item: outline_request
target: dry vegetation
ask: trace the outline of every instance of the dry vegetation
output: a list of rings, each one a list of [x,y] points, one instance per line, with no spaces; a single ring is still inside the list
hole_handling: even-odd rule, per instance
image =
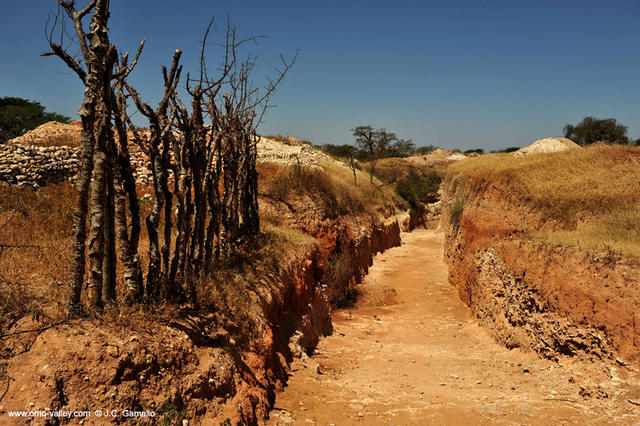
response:
[[[368,175],[364,172],[357,170],[355,182],[353,172],[346,167],[325,162],[319,167],[310,167],[299,164],[287,167],[281,167],[273,165],[262,165],[261,174],[269,178],[262,179],[260,192],[278,201],[291,202],[297,197],[308,196],[324,210],[327,219],[332,219],[351,214],[365,214],[375,217],[394,210],[396,206],[406,207],[404,202],[391,188],[384,186],[377,178],[371,185]]]
[[[448,173],[453,181],[467,182],[475,188],[490,182],[499,182],[507,184],[512,196],[533,207],[546,217],[560,223],[559,229],[552,231],[534,232],[533,236],[545,239],[555,244],[567,244],[589,249],[609,249],[640,257],[640,156],[640,148],[620,145],[613,146],[598,144],[585,149],[536,155],[515,160],[510,154],[493,154],[459,162],[449,166]]]
[[[1,327],[5,321],[12,321],[29,314],[35,317],[45,317],[56,321],[64,315],[63,307],[66,293],[66,280],[68,276],[68,264],[72,210],[74,193],[70,183],[48,186],[35,193],[30,189],[19,189],[14,187],[0,186],[0,225],[4,224],[0,230],[0,243],[3,247],[0,252],[0,303]]]
[[[417,166],[405,158],[392,158],[380,159],[376,167],[376,172],[380,178],[386,182],[395,182],[407,176],[411,170],[416,170],[423,176],[430,172],[434,172],[441,176],[444,176],[446,168],[446,164],[440,164],[432,166]]]
[[[53,323],[65,317],[64,307],[69,270],[69,251],[72,220],[72,209],[75,192],[70,183],[42,187],[39,191],[0,185],[0,256],[0,329],[26,315]],[[389,187],[380,187],[380,182],[370,185],[366,174],[358,171],[358,185],[354,185],[352,172],[348,168],[325,163],[321,169],[298,166],[288,167],[268,164],[260,166],[260,187],[263,192],[287,202],[296,203],[301,196],[307,196],[323,211],[326,218],[332,219],[345,215],[365,214],[376,218],[403,202]],[[284,256],[316,243],[313,238],[279,223],[278,218],[264,216],[261,234],[240,248],[240,252],[225,264],[220,266],[202,287],[199,297],[201,306],[215,310],[232,306],[243,307],[243,288],[275,273]],[[125,327],[140,327],[151,320],[149,315],[156,316],[152,312],[121,308],[108,309],[100,315],[105,322],[115,322]],[[143,195],[151,192],[150,188],[138,187],[142,217],[150,212],[152,201],[143,199]],[[147,232],[143,226],[140,242],[140,250],[147,250],[149,243]],[[117,291],[123,291],[124,283],[120,278],[117,283]]]

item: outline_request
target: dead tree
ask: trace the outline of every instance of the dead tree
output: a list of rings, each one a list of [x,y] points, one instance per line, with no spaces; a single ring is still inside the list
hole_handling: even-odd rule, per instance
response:
[[[115,224],[113,220],[116,206],[114,180],[111,159],[115,154],[114,149],[112,119],[114,96],[112,82],[115,78],[114,67],[117,61],[117,50],[108,38],[109,0],[91,0],[83,9],[77,9],[75,1],[60,0],[58,13],[48,31],[48,39],[51,51],[43,53],[43,56],[57,55],[78,75],[85,87],[85,96],[79,111],[82,124],[82,147],[81,164],[76,183],[78,194],[73,219],[71,269],[67,305],[68,315],[75,315],[81,311],[81,294],[86,270],[85,251],[88,243],[89,269],[87,280],[89,304],[94,307],[112,301],[115,297]],[[72,41],[80,46],[81,58],[76,58],[69,54],[64,45],[66,18],[73,24],[74,34]],[[88,31],[84,28],[83,19],[92,13]],[[59,41],[54,40],[54,32],[57,28],[60,34]],[[87,237],[87,215],[89,215],[88,242]]]
[[[114,174],[114,196],[115,200],[114,215],[120,252],[120,260],[123,265],[123,271],[125,283],[125,294],[124,301],[126,305],[141,300],[143,295],[142,276],[138,253],[138,246],[141,228],[140,223],[140,211],[134,176],[129,153],[127,127],[128,122],[126,98],[124,92],[125,80],[133,69],[138,59],[144,44],[144,39],[132,64],[128,66],[128,56],[125,54],[118,69],[116,82],[112,91],[117,94],[115,102],[112,104],[113,110],[114,125],[117,130],[119,145],[113,149],[118,153],[112,157],[112,167]],[[131,222],[131,227],[129,231],[127,217],[127,203],[129,207],[129,215]]]
[[[79,112],[82,123],[82,159],[77,181],[78,197],[74,212],[71,269],[67,307],[69,316],[81,312],[81,294],[86,272],[85,252],[88,248],[87,297],[92,308],[116,301],[116,261],[121,262],[125,284],[123,302],[156,301],[160,298],[184,297],[197,304],[195,280],[211,269],[216,261],[228,257],[237,245],[259,232],[256,160],[257,128],[277,87],[293,64],[282,59],[284,67],[274,80],[269,80],[262,92],[252,87],[250,76],[255,66],[255,55],[239,61],[239,47],[256,38],[238,39],[234,27],[227,25],[225,52],[216,80],[208,77],[205,58],[206,41],[214,20],[207,28],[202,46],[199,78],[186,80],[186,89],[190,96],[190,110],[184,105],[177,93],[182,68],[180,64],[181,51],[176,49],[170,69],[163,67],[164,88],[162,100],[155,109],[142,101],[140,94],[126,81],[140,57],[144,40],[130,66],[126,54],[119,58],[117,50],[108,37],[109,0],[91,0],[85,8],[77,11],[74,1],[60,0],[59,11],[47,35],[51,50],[42,55],[57,55],[78,75],[85,87],[85,98]],[[129,129],[133,135],[133,139],[149,157],[153,179],[153,206],[145,221],[150,246],[146,278],[142,275],[138,247],[141,230],[140,211],[129,151]],[[149,137],[139,136],[127,113],[127,97],[149,121]],[[74,41],[81,45],[82,59],[72,57],[62,45],[66,34],[62,13],[74,24]],[[83,25],[83,19],[92,14],[88,32]],[[53,34],[56,27],[60,33],[60,42],[54,41]]]
[[[255,130],[268,106],[270,97],[294,61],[286,62],[277,79],[269,81],[263,94],[250,86],[250,74],[255,65],[255,56],[248,56],[244,61],[238,60],[238,50],[242,45],[256,38],[238,39],[234,27],[227,25],[225,52],[215,79],[210,78],[207,72],[205,57],[206,41],[213,24],[212,20],[206,31],[202,47],[199,78],[193,80],[187,75],[186,88],[190,97],[189,108],[181,100],[176,90],[181,68],[179,64],[180,52],[176,52],[169,71],[163,67],[165,85],[163,98],[155,110],[141,100],[134,88],[125,85],[138,110],[149,120],[150,138],[140,142],[150,158],[154,183],[154,204],[146,223],[150,240],[149,265],[146,281],[146,292],[149,297],[155,297],[159,291],[170,297],[183,296],[195,304],[197,292],[195,281],[211,269],[216,261],[226,258],[240,242],[260,231],[257,198],[256,145],[258,140]],[[162,249],[160,249],[160,216],[161,210],[163,230]],[[173,187],[171,191],[167,176],[173,176]]]
[[[153,179],[154,195],[155,195],[152,210],[145,220],[150,243],[149,256],[149,263],[145,287],[147,297],[153,299],[157,296],[161,282],[167,281],[169,269],[169,256],[171,248],[172,211],[173,195],[169,189],[168,182],[173,135],[172,130],[173,117],[169,116],[169,104],[178,84],[181,71],[179,64],[181,50],[176,50],[169,74],[163,66],[164,86],[164,96],[155,110],[142,101],[135,89],[123,81],[123,83],[139,111],[150,121],[150,136],[147,142],[138,137],[137,140],[149,157]],[[160,216],[164,212],[164,234],[163,245],[161,249],[159,243],[159,230]]]

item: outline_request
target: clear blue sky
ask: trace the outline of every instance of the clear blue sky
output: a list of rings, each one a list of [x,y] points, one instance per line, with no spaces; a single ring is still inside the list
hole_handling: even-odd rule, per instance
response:
[[[255,49],[261,62],[259,74],[272,69],[281,53],[292,55],[298,47],[302,51],[299,60],[274,100],[278,107],[271,110],[260,132],[290,134],[319,143],[352,143],[350,129],[358,125],[369,124],[396,132],[400,137],[412,139],[418,146],[432,144],[448,148],[478,148],[491,149],[524,145],[543,137],[561,135],[563,125],[580,121],[586,115],[615,118],[629,127],[629,136],[640,139],[640,1],[437,1],[226,1],[112,0],[111,38],[123,49],[134,52],[140,39],[146,37],[147,45],[132,81],[147,100],[156,101],[161,85],[160,65],[169,61],[175,47],[184,50],[185,68],[195,70],[203,30],[212,14],[222,23],[229,12],[241,35],[268,35]],[[43,29],[48,12],[55,10],[54,0],[0,0],[0,96],[17,96],[39,101],[50,110],[75,117],[83,92],[79,82],[56,57],[40,58],[39,53],[47,48]],[[216,62],[215,49],[211,47],[210,60]]]

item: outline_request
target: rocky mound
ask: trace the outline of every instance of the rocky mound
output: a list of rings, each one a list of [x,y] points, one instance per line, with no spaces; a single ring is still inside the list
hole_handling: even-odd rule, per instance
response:
[[[406,161],[414,165],[419,166],[431,166],[448,162],[449,161],[455,161],[467,158],[464,154],[459,153],[447,150],[443,150],[438,148],[433,151],[425,155],[417,155],[411,156],[406,158]]]
[[[46,146],[5,144],[0,146],[0,182],[16,185],[37,188],[46,184],[57,183],[74,177],[77,172],[79,166],[80,148],[67,146]],[[139,185],[151,185],[153,180],[148,156],[141,152],[131,152],[131,159],[135,179]]]
[[[43,124],[21,136],[8,141],[8,144],[17,145],[30,145],[42,147],[61,146],[79,146],[81,138],[81,122],[78,120],[69,124],[61,123],[53,121]]]
[[[6,144],[0,146],[0,182],[36,187],[51,183],[55,183],[73,177],[78,169],[81,132],[80,120],[68,124],[53,122],[46,123],[20,137],[12,139]],[[344,164],[302,142],[291,137],[284,141],[261,137],[257,145],[258,161],[290,165],[299,164],[309,167],[318,167],[321,162]],[[132,145],[131,156],[134,173],[137,183],[143,185],[150,185],[152,181],[151,169],[148,157]]]
[[[326,162],[343,165],[342,163],[307,144],[293,140],[294,138],[290,137],[287,143],[268,138],[261,137],[257,145],[258,155],[258,162],[275,163],[289,165],[293,165],[299,163],[304,166],[318,167],[321,162]]]
[[[281,141],[270,138],[260,137],[258,144],[258,161],[292,165],[299,162],[305,166],[318,166],[320,162],[324,161],[339,164],[343,164],[338,161],[294,137],[290,136]],[[15,145],[45,147],[64,146],[79,147],[81,139],[81,122],[77,120],[69,124],[54,122],[48,122],[21,136],[8,141],[8,145]],[[130,134],[130,140],[134,137]]]
[[[564,151],[570,149],[580,148],[579,145],[567,138],[545,138],[534,142],[528,146],[518,150],[513,153],[513,157],[523,157],[534,154]]]
[[[462,160],[467,158],[467,156],[463,154],[457,153],[455,153],[446,158],[448,159],[446,160],[453,161],[457,161]]]

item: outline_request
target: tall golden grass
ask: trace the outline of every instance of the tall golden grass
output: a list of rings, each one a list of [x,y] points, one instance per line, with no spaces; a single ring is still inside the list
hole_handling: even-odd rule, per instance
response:
[[[536,209],[542,214],[564,225],[562,230],[551,232],[538,232],[533,234],[555,243],[575,245],[589,249],[607,247],[632,255],[640,255],[640,147],[598,144],[586,148],[553,153],[538,154],[516,159],[510,154],[492,154],[458,162],[449,166],[448,173],[450,177],[475,187],[490,182],[505,186],[513,196]]]
[[[345,215],[356,214],[367,214],[373,217],[377,217],[383,212],[389,212],[397,206],[402,207],[404,202],[392,189],[376,179],[371,184],[368,174],[356,169],[356,179],[354,180],[353,171],[345,166],[328,162],[322,162],[319,167],[312,167],[298,164],[290,166],[271,166],[271,170],[265,170],[272,178],[262,182],[261,191],[279,200],[286,201],[292,201],[297,196],[309,195],[324,211],[327,218],[334,219]]]

